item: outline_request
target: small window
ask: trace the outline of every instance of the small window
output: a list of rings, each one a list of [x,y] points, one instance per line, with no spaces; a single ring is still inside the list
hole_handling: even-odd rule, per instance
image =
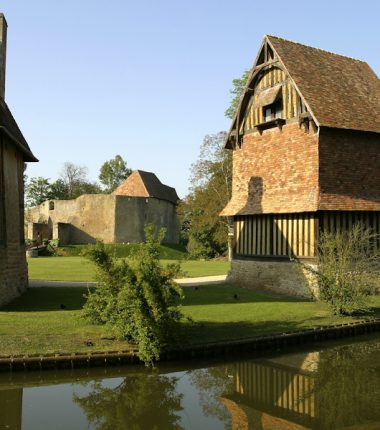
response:
[[[280,98],[274,103],[263,107],[263,115],[265,122],[271,121],[271,120],[279,118],[282,118],[282,112],[283,108],[282,103],[282,99]]]
[[[49,204],[49,210],[54,210],[55,208],[54,201],[50,201]]]

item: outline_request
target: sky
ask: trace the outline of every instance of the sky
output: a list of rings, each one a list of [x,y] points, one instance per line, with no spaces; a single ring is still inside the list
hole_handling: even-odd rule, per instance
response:
[[[4,13],[8,24],[7,68],[5,99],[39,163],[28,163],[27,177],[41,176],[53,180],[58,178],[64,162],[68,161],[88,168],[88,178],[96,182],[102,164],[120,154],[131,168],[154,172],[163,183],[175,187],[180,197],[185,197],[188,191],[191,164],[196,162],[203,139],[206,135],[229,129],[231,121],[223,115],[230,102],[231,81],[252,65],[264,35],[270,34],[366,61],[379,77],[380,73],[380,31],[379,26],[380,4],[378,0],[347,1],[337,0],[302,1],[212,0],[64,0],[0,0],[0,11]]]

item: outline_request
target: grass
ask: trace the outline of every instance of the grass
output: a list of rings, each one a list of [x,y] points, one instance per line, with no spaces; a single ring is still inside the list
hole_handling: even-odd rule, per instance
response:
[[[163,259],[176,260],[180,260],[187,259],[189,255],[187,251],[185,246],[180,244],[160,244],[160,258]],[[120,258],[124,257],[128,257],[137,251],[140,245],[141,244],[123,244],[120,243],[116,244],[105,244],[106,248],[110,250],[116,257]],[[87,249],[89,245],[84,244],[82,245],[70,245],[62,246],[58,248],[57,253],[62,256],[72,257],[75,256],[81,256],[83,252]]]
[[[237,339],[268,334],[273,334],[345,322],[356,321],[364,317],[347,317],[343,318],[331,316],[325,304],[290,298],[282,298],[261,294],[248,290],[223,284],[184,289],[185,299],[182,308],[184,316],[178,335],[181,344],[194,344]],[[0,310],[0,355],[11,355],[41,353],[98,351],[128,349],[126,342],[109,339],[103,327],[90,325],[79,317],[84,301],[85,288],[33,288],[10,304]],[[380,296],[372,297],[373,316],[380,316]],[[95,346],[86,346],[86,340],[91,340]],[[60,304],[65,304],[66,310],[60,310]]]
[[[29,275],[30,279],[56,280],[61,281],[93,281],[95,273],[95,266],[85,258],[79,257],[48,257],[28,258]],[[229,262],[220,260],[201,261],[195,260],[185,260],[181,262],[181,266],[184,276],[195,277],[202,276],[221,275],[226,274],[229,269]],[[160,261],[164,264],[177,261],[165,259]]]

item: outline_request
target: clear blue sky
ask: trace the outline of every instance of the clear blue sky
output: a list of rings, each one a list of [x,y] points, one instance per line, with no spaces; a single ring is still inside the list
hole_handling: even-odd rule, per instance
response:
[[[203,136],[229,129],[230,121],[223,116],[229,104],[231,81],[252,64],[264,34],[271,34],[367,61],[379,77],[380,71],[380,32],[379,27],[380,5],[379,0],[345,1],[335,0],[311,2],[300,1],[208,0],[110,0],[106,1],[90,0],[2,0],[0,10],[5,14],[8,24],[6,100],[39,163],[30,163],[27,171],[28,177],[41,176],[56,179],[65,160],[87,166],[90,179],[96,180],[102,163],[120,153],[131,168],[155,172],[162,182],[175,187],[181,198],[187,194],[190,165],[197,159]]]

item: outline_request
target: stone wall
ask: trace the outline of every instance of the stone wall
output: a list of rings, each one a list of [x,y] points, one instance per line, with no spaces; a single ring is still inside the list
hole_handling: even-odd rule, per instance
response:
[[[7,303],[19,295],[26,290],[28,281],[27,267],[23,231],[23,170],[24,164],[22,156],[15,148],[13,144],[11,144],[2,135],[0,144],[3,149],[3,159],[0,158],[0,174],[2,175],[4,190],[4,200],[0,199],[0,210],[5,210],[5,235],[4,242],[0,244],[0,305]],[[4,208],[1,207],[4,202]],[[0,226],[3,230],[4,226]]]
[[[65,233],[64,235],[67,241],[68,236],[71,244],[90,243],[94,243],[97,239],[101,239],[105,242],[110,243],[114,242],[114,225],[115,199],[112,195],[95,194],[93,195],[84,195],[72,200],[57,200],[47,201],[36,207],[28,210],[28,219],[32,219],[33,222],[46,222],[49,226],[49,239],[57,239],[58,228],[53,227],[60,223],[66,224],[70,224],[70,233]],[[67,244],[67,242],[61,240],[61,244]]]
[[[157,232],[163,226],[166,230],[166,235],[164,241],[168,243],[179,243],[179,222],[176,213],[176,206],[172,203],[154,198],[116,196],[115,229],[115,242],[129,242],[133,243],[145,241],[144,226],[147,224],[155,224]]]
[[[255,260],[233,259],[231,263],[231,269],[226,280],[230,283],[261,292],[268,292],[283,295],[297,297],[309,298],[318,296],[318,289],[315,279],[310,272],[297,263],[286,260],[277,260],[276,259],[256,259]]]
[[[60,245],[68,244],[93,243],[99,238],[107,243],[133,243],[145,241],[144,226],[149,223],[153,223],[158,230],[163,226],[167,231],[164,241],[168,243],[179,243],[179,224],[175,205],[167,201],[154,198],[117,196],[118,195],[83,195],[74,200],[60,200],[46,201],[37,207],[28,209],[27,219],[35,223],[44,223],[48,228],[48,239],[60,239]],[[36,229],[29,225],[28,232],[28,238],[35,238]]]

